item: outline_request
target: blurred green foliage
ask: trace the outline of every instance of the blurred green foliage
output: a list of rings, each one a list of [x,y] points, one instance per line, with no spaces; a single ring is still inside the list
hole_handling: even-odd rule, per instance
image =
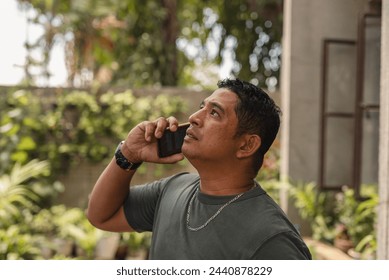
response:
[[[67,71],[69,72],[68,86],[86,86],[96,82],[135,87],[146,85],[189,85],[206,83],[215,73],[212,66],[220,65],[231,62],[232,66],[232,74],[246,80],[251,80],[263,87],[275,88],[279,74],[281,50],[282,18],[283,0],[218,0],[214,1],[196,0],[145,1],[139,0],[80,0],[76,1],[42,0],[18,0],[24,10],[34,9],[35,13],[29,13],[31,23],[42,26],[44,32],[36,42],[26,42],[29,56],[25,69],[28,84],[34,84],[36,76],[50,78],[48,67],[52,47],[58,43],[65,45]],[[43,54],[41,59],[33,55],[37,50]],[[43,67],[39,74],[36,70],[39,65]]]
[[[0,173],[0,259],[33,259],[40,258],[41,253],[40,248],[44,239],[43,236],[38,236],[32,235],[30,229],[26,227],[25,219],[27,215],[31,217],[36,213],[41,209],[40,200],[41,197],[38,192],[33,187],[37,185],[47,184],[45,178],[48,174],[49,170],[49,166],[48,162],[34,160],[22,166],[20,163],[15,164],[8,174],[4,174]],[[50,185],[44,186],[50,188]]]
[[[58,205],[47,208],[43,208],[41,201],[43,197],[37,190],[36,185],[42,185],[50,171],[48,162],[33,160],[23,165],[16,163],[8,174],[0,174],[0,260],[11,259],[78,258],[93,259],[97,242],[106,234],[91,225],[86,218],[82,209],[78,208],[67,209],[64,205]],[[45,188],[54,191],[55,187],[46,183]]]
[[[280,178],[280,144],[277,138],[267,153],[265,154],[263,164],[258,174],[256,179],[260,184],[263,189],[278,203],[280,203],[280,193],[284,185]]]
[[[96,163],[112,157],[113,150],[119,140],[123,139],[131,128],[143,120],[154,119],[158,116],[178,116],[186,110],[186,103],[179,97],[161,95],[154,97],[135,97],[130,90],[117,93],[109,92],[97,94],[76,90],[70,90],[56,95],[54,99],[50,99],[50,94],[39,95],[32,90],[12,88],[0,95],[0,259],[9,259],[76,258],[93,259],[97,242],[107,234],[93,227],[86,218],[83,210],[79,208],[68,209],[63,205],[52,205],[54,199],[64,188],[57,180],[58,174],[63,174],[71,164],[85,159]],[[128,244],[136,249],[149,239],[148,235],[130,235],[124,236]]]
[[[319,192],[316,183],[306,183],[290,184],[290,194],[295,206],[298,210],[302,218],[310,223],[313,238],[317,240],[325,241],[333,244],[337,238],[345,239],[351,241],[356,251],[361,253],[361,258],[367,257],[372,258],[376,252],[377,247],[376,228],[377,219],[378,193],[377,186],[373,185],[363,185],[361,189],[362,200],[357,199],[353,189],[346,186],[345,185],[339,193],[329,192]]]
[[[78,90],[66,92],[56,96],[54,104],[28,90],[11,90],[1,96],[0,108],[1,112],[0,125],[0,173],[7,173],[15,163],[24,164],[33,159],[49,160],[51,167],[51,174],[53,178],[67,170],[71,164],[86,159],[96,163],[111,157],[112,151],[116,143],[125,138],[129,130],[143,120],[154,119],[158,116],[178,116],[187,109],[185,102],[179,97],[160,95],[156,97],[135,97],[130,90],[118,93],[108,92],[99,95]]]

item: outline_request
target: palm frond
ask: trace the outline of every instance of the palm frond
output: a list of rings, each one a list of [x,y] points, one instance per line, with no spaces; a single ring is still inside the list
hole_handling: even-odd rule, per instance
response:
[[[16,163],[10,172],[10,174],[4,174],[0,176],[0,223],[7,223],[20,215],[22,210],[26,208],[32,210],[36,208],[40,198],[31,188],[31,179],[46,175],[49,170],[49,163],[46,161],[33,160],[24,165]]]

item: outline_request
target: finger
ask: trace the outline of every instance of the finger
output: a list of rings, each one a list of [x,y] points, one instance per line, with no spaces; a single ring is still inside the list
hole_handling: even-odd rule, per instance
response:
[[[168,123],[167,119],[160,117],[162,118],[158,118],[156,122],[156,128],[154,134],[156,138],[161,138],[164,132],[164,131],[168,125]]]
[[[167,118],[169,129],[174,132],[175,131],[177,130],[178,126],[178,121],[175,117],[171,116]]]
[[[152,122],[147,122],[144,124],[145,132],[145,139],[147,142],[151,142],[156,128],[156,124]]]

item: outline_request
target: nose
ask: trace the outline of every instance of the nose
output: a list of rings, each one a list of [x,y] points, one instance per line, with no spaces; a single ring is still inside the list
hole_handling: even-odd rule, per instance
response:
[[[201,126],[203,122],[202,121],[202,116],[201,118],[203,110],[204,109],[200,109],[194,113],[189,117],[189,121],[192,126]]]

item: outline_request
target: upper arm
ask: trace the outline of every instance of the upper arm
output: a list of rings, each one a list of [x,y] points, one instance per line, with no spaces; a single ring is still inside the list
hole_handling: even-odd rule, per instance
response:
[[[125,216],[123,206],[121,206],[117,212],[115,214],[105,221],[98,224],[92,224],[96,227],[102,230],[114,232],[131,232],[135,230],[129,225]]]
[[[122,210],[119,215],[121,223],[123,221],[122,214],[126,223],[136,231],[152,231],[154,226],[155,216],[157,215],[160,201],[164,195],[164,189],[184,184],[188,184],[186,176],[181,176],[185,173],[181,173],[176,175],[156,181],[144,185],[131,187],[128,197],[124,202]]]

